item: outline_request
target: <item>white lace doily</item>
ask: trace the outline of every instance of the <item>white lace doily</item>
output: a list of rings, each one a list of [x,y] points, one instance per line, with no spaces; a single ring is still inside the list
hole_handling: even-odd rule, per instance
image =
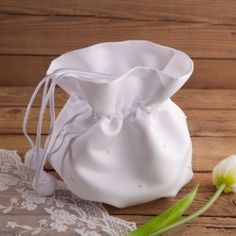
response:
[[[136,228],[135,223],[129,222],[115,218],[109,215],[105,208],[99,203],[81,200],[70,192],[66,187],[63,182],[58,181],[58,188],[52,196],[48,197],[39,196],[32,187],[32,180],[35,172],[24,165],[15,151],[9,151],[0,149],[0,210],[1,214],[0,223],[1,227],[0,232],[1,235],[16,235],[20,236],[31,235],[58,235],[105,236],[109,235],[116,236],[124,235],[128,232]]]

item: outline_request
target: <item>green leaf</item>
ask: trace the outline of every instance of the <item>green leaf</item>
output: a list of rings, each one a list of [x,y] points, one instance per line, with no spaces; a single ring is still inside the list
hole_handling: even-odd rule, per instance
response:
[[[156,236],[161,234],[172,229],[190,221],[194,219],[202,214],[208,210],[214,203],[222,193],[224,190],[226,186],[225,182],[224,184],[223,182],[218,188],[216,192],[215,193],[205,205],[190,215],[187,216],[182,218],[181,220],[181,218],[175,222],[171,224],[166,226],[167,227],[161,228],[161,229],[154,232],[151,236]]]
[[[187,195],[176,203],[176,204],[169,208],[159,215],[153,218],[149,221],[135,230],[129,233],[127,236],[148,236],[165,227],[174,223],[180,219],[180,218],[183,214],[189,207],[193,201],[196,195],[199,185],[199,184],[193,188],[191,192],[187,194]]]

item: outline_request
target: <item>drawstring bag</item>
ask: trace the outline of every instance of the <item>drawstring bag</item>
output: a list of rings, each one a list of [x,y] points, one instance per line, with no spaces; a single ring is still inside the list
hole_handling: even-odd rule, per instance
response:
[[[34,180],[34,187],[40,195],[51,195],[56,188],[56,182],[53,176],[43,170],[46,161],[50,162],[52,166],[73,193],[82,199],[107,203],[117,207],[125,207],[150,201],[158,198],[176,195],[182,186],[189,182],[193,175],[191,164],[192,150],[191,141],[184,112],[169,98],[187,81],[193,70],[193,61],[183,52],[146,41],[133,40],[121,42],[102,43],[67,53],[53,60],[44,79],[38,85],[27,107],[23,124],[23,130],[32,148],[26,155],[26,164],[37,171]],[[31,106],[41,87],[43,87],[42,100],[37,126],[37,135],[34,143],[27,133],[27,124]],[[57,117],[55,117],[54,96],[56,84],[70,96]],[[48,106],[50,110],[50,124],[49,132],[46,142],[42,146],[41,137],[44,113]]]

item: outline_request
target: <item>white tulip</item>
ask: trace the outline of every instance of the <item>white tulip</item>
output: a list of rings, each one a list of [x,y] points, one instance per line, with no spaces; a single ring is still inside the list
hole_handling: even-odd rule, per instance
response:
[[[181,212],[181,206],[182,208],[180,201],[175,205],[171,208],[167,209],[164,213],[159,215],[160,216],[155,217],[145,224],[129,234],[127,235],[138,236],[146,235],[151,236],[157,236],[165,232],[183,224],[186,223],[202,214],[207,211],[223,192],[227,193],[232,192],[236,192],[236,155],[233,155],[221,161],[214,167],[213,172],[212,179],[213,177],[213,183],[217,189],[215,193],[205,205],[198,210],[191,214],[185,217],[180,218],[180,217],[173,220],[177,213],[175,212]],[[172,223],[168,222],[172,219],[173,221]],[[164,214],[167,214],[167,216],[164,218]],[[196,190],[195,193],[193,191],[192,194],[196,194]],[[163,224],[164,219],[166,220]],[[157,224],[160,223],[160,225]]]
[[[218,188],[223,184],[225,184],[224,190],[222,190],[226,193],[231,192],[236,192],[236,155],[233,155],[221,161],[214,167],[213,172],[213,184]]]

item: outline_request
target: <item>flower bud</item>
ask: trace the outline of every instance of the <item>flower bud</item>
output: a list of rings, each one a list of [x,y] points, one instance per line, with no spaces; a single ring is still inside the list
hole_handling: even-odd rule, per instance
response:
[[[223,184],[225,184],[224,192],[226,193],[231,192],[236,192],[236,155],[232,155],[225,159],[224,159],[221,161],[214,167],[213,172],[213,184],[218,188]]]

